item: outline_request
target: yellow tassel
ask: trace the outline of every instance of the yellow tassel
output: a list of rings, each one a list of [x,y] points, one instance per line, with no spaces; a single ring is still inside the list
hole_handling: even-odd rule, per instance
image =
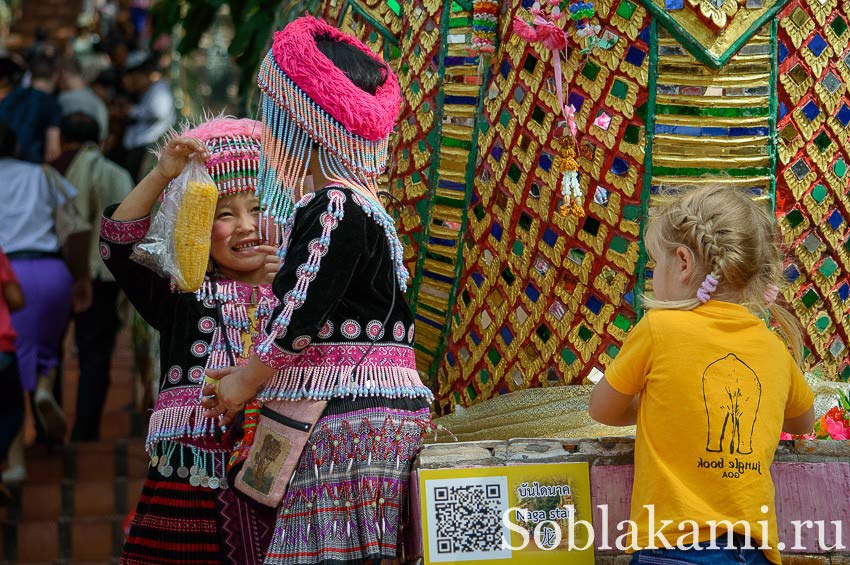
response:
[[[216,204],[218,200],[218,191],[215,184],[190,181],[181,200],[174,232],[174,240],[175,258],[179,273],[176,279],[178,288],[185,292],[195,292],[203,282],[209,258],[212,226],[214,221]]]

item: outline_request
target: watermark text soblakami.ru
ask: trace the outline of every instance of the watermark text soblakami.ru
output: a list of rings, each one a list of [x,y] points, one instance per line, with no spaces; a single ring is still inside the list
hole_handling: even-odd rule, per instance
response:
[[[503,535],[501,548],[516,551],[524,550],[532,540],[540,550],[566,549],[570,551],[583,551],[595,547],[600,550],[680,549],[685,550],[723,549],[735,547],[765,550],[771,549],[768,539],[768,519],[761,520],[753,524],[743,521],[733,522],[725,519],[704,521],[702,526],[694,520],[685,520],[675,525],[672,520],[661,520],[656,523],[654,505],[646,505],[648,528],[646,535],[647,543],[642,544],[638,542],[641,533],[637,524],[631,520],[622,520],[616,524],[615,530],[622,533],[615,538],[612,547],[609,532],[609,513],[607,505],[598,505],[599,517],[596,527],[588,520],[576,520],[574,505],[568,505],[547,511],[511,508],[503,513],[502,523],[510,531],[520,535],[522,542],[514,546],[509,539]],[[823,552],[842,551],[848,549],[843,543],[843,521],[791,520],[794,533],[794,543],[790,548],[780,541],[775,548],[781,551],[812,551],[816,548],[803,546],[803,531],[817,528],[817,549]],[[831,527],[834,534],[834,543],[829,544],[826,539]],[[770,510],[766,504],[759,509],[766,517]],[[700,537],[710,540],[710,545],[701,545]],[[727,535],[730,531],[738,535],[737,542]],[[533,529],[520,524],[534,524]],[[708,536],[701,536],[708,528]],[[597,529],[600,533],[597,545]]]

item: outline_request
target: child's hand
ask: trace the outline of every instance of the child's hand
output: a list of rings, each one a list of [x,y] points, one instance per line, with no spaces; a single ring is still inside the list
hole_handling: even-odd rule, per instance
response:
[[[155,170],[163,177],[168,180],[174,179],[181,173],[190,159],[196,158],[204,162],[211,156],[205,144],[196,138],[188,137],[177,137],[170,140],[163,150]]]
[[[258,247],[258,252],[265,254],[264,273],[265,274],[263,283],[272,284],[281,266],[281,261],[277,254],[277,248],[269,245],[262,245]]]

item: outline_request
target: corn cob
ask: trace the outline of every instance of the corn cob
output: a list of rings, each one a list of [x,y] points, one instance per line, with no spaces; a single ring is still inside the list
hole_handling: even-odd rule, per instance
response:
[[[174,232],[174,247],[176,264],[178,271],[175,277],[177,285],[182,292],[195,292],[203,282],[209,258],[212,228],[218,196],[216,184],[189,181],[181,200]]]

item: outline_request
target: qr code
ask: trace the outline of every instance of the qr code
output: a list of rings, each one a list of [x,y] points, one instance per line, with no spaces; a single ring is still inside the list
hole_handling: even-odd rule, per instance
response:
[[[508,508],[507,476],[474,478],[425,480],[429,555],[431,563],[511,558],[511,549],[503,549],[502,539],[510,540],[510,532],[502,523],[503,514]]]

